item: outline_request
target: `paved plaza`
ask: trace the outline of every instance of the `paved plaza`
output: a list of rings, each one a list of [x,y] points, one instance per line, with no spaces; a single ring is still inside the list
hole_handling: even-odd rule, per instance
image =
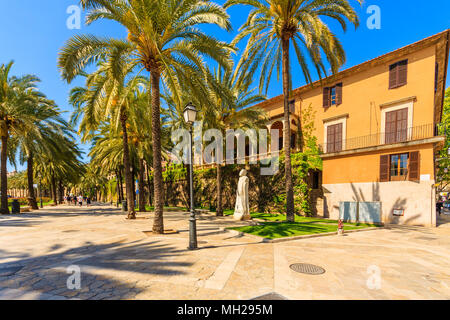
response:
[[[165,212],[165,228],[179,230],[177,234],[155,235],[149,232],[152,228],[152,213],[138,214],[138,220],[125,220],[125,216],[117,208],[97,205],[89,208],[78,208],[69,206],[51,207],[32,213],[18,215],[0,216],[0,299],[254,299],[274,292],[276,297],[288,299],[450,299],[450,218],[443,216],[438,228],[403,227],[395,226],[380,229],[353,233],[342,236],[327,236],[276,243],[263,243],[256,237],[238,235],[222,229],[228,226],[244,225],[246,222],[235,222],[229,217],[216,217],[211,214],[201,214],[198,221],[199,250],[188,251],[188,212]],[[325,273],[318,275],[298,273],[289,268],[294,263],[314,264],[325,269]],[[67,283],[75,267],[81,268],[80,288],[69,289]]]

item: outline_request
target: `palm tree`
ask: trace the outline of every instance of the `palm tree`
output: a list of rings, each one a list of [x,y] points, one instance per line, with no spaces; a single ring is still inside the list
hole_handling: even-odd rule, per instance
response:
[[[131,164],[128,131],[130,125],[128,122],[130,114],[133,110],[137,97],[138,93],[141,89],[147,87],[147,81],[143,77],[137,76],[130,77],[133,73],[135,65],[126,54],[114,50],[108,54],[105,61],[100,62],[97,70],[86,77],[86,88],[79,87],[72,89],[70,101],[76,109],[72,120],[72,122],[76,122],[81,116],[80,128],[79,132],[83,135],[83,142],[92,138],[94,133],[100,126],[104,122],[111,118],[112,131],[116,129],[120,126],[122,139],[123,153],[123,159],[128,207],[128,219],[135,219],[133,177],[131,173]]]
[[[34,97],[34,113],[36,120],[37,131],[26,132],[22,135],[13,137],[14,141],[13,143],[16,148],[11,148],[12,150],[12,156],[8,159],[15,164],[14,158],[17,147],[20,151],[20,164],[27,162],[28,201],[33,210],[37,210],[38,208],[34,191],[34,169],[33,165],[36,157],[40,157],[45,154],[48,154],[56,156],[59,151],[58,146],[65,141],[60,137],[67,136],[71,136],[73,132],[67,122],[60,117],[60,113],[53,101],[46,99],[44,95],[40,94],[39,92],[35,92]]]
[[[7,171],[8,149],[8,143],[11,136],[19,137],[28,134],[39,135],[39,128],[36,124],[38,119],[35,113],[35,98],[40,95],[36,89],[36,83],[40,80],[34,76],[30,75],[23,76],[19,78],[15,77],[10,77],[9,75],[13,62],[11,62],[6,65],[0,65],[0,132],[2,144],[1,153],[1,203],[0,212],[3,214],[9,214],[7,195]]]
[[[333,73],[337,72],[339,67],[345,62],[345,55],[342,45],[321,18],[325,17],[337,20],[345,32],[347,25],[346,19],[357,27],[359,23],[358,17],[348,0],[238,0],[229,0],[225,3],[224,8],[239,4],[250,5],[252,9],[246,21],[242,26],[239,33],[232,44],[236,44],[248,36],[247,46],[239,62],[238,67],[241,71],[240,80],[247,77],[253,78],[255,72],[260,69],[260,90],[267,89],[274,68],[276,67],[278,75],[281,68],[284,100],[284,123],[290,124],[289,103],[291,92],[290,48],[291,42],[307,84],[311,82],[312,78],[306,58],[308,55],[319,76],[326,75],[326,68],[323,60],[322,51],[330,65]],[[290,125],[285,125],[283,130],[285,159],[285,178],[287,221],[294,222],[294,201],[290,151]]]
[[[93,36],[76,36],[69,40],[60,53],[59,62],[63,77],[69,82],[82,72],[87,65],[95,61],[106,52],[116,47],[118,51],[128,51],[135,59],[136,63],[140,64],[150,74],[152,117],[153,163],[155,211],[153,231],[157,233],[164,233],[163,216],[161,146],[160,98],[160,81],[177,96],[179,91],[177,86],[180,79],[189,79],[195,77],[201,77],[204,72],[204,65],[203,56],[207,56],[217,61],[221,66],[229,68],[230,62],[229,56],[230,46],[207,35],[197,27],[201,24],[214,24],[227,30],[231,28],[228,15],[222,7],[214,3],[197,0],[180,1],[176,0],[144,1],[131,0],[127,1],[119,0],[81,0],[82,8],[90,10],[87,16],[87,24],[100,19],[106,19],[115,21],[124,26],[128,32],[128,41],[100,38]]]
[[[254,94],[254,90],[248,90],[252,80],[246,78],[240,82],[236,81],[231,72],[218,69],[211,78],[209,76],[210,93],[209,98],[212,103],[205,101],[209,107],[206,110],[204,123],[210,128],[220,129],[224,137],[227,129],[246,129],[264,127],[267,120],[266,114],[262,109],[256,108],[248,108],[248,107],[261,101],[265,100],[265,97],[259,94]],[[222,165],[216,162],[216,194],[217,203],[216,216],[223,216],[222,193]]]

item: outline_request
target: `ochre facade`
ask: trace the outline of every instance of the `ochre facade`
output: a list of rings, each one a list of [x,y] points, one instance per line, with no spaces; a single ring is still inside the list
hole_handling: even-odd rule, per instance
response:
[[[435,207],[434,191],[436,154],[443,144],[444,138],[439,128],[442,114],[449,49],[449,30],[369,61],[303,87],[293,90],[291,101],[290,125],[294,135],[301,127],[302,112],[312,108],[314,115],[314,132],[323,153],[322,189],[319,207],[317,214],[336,219],[342,216],[341,202],[378,202],[377,207],[381,207],[379,214],[382,223],[399,223],[435,226]],[[283,122],[283,96],[278,96],[257,105],[268,113],[270,120],[267,127],[280,128]],[[296,139],[293,148],[297,150],[301,149],[301,140]],[[374,196],[373,187],[377,183],[378,196]],[[355,193],[360,186],[361,193],[357,197]],[[400,217],[393,215],[400,212],[405,214]]]

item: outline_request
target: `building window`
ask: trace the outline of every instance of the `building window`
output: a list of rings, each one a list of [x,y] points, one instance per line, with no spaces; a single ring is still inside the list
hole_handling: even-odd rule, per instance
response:
[[[385,116],[385,143],[388,144],[400,142],[403,142],[407,140],[408,122],[408,108],[403,108],[403,109],[387,112]]]
[[[323,93],[323,107],[329,107],[333,105],[338,105],[342,104],[342,83],[339,83],[334,86],[324,88]]]
[[[407,72],[408,60],[404,60],[393,64],[389,66],[389,89],[392,89],[397,88],[403,86],[407,84]]]
[[[294,113],[295,113],[295,99],[291,100],[289,102],[289,112]]]
[[[420,180],[420,155],[418,150],[413,152],[387,155],[380,155],[380,182],[397,181],[403,181],[407,180],[412,181],[416,181]]]
[[[296,147],[296,135],[297,134],[293,133],[291,135],[291,149],[295,149]]]
[[[403,181],[407,179],[408,171],[408,160],[409,156],[408,152],[403,154],[399,154],[391,155],[390,158],[390,180],[393,181]]]
[[[343,124],[341,123],[337,123],[339,124],[329,125],[327,128],[327,144],[326,142],[327,148],[326,147],[327,153],[330,153],[342,151],[342,140],[343,140],[342,136],[343,132],[342,127],[343,129]]]
[[[336,105],[336,88],[335,86],[330,88],[330,97],[331,105]]]

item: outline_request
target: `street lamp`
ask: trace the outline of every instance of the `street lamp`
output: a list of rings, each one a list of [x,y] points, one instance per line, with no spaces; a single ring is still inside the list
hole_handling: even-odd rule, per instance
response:
[[[193,250],[197,249],[196,219],[195,214],[194,205],[193,182],[193,154],[192,150],[193,146],[193,125],[196,118],[197,110],[192,103],[188,103],[185,108],[183,112],[185,121],[189,126],[190,136],[189,155],[190,165],[190,207],[189,230],[189,245],[188,249]]]

